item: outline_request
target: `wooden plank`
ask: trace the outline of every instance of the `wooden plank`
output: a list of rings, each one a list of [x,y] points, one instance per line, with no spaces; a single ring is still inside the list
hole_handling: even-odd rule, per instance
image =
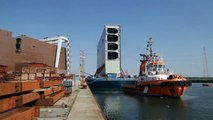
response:
[[[14,108],[18,106],[17,105],[18,96],[14,96],[12,97],[11,97],[3,99],[0,100],[0,113],[2,113],[3,112]]]
[[[54,103],[56,102],[64,96],[64,91],[61,91],[55,94],[56,95],[51,96]],[[51,99],[50,97],[49,99]]]
[[[21,106],[25,104],[36,100],[40,98],[40,95],[39,94],[34,92],[35,93],[31,93],[25,94],[20,95],[19,99],[18,106]]]
[[[24,107],[20,108],[17,108],[4,113],[0,114],[0,120],[35,120],[36,113],[34,112],[36,112],[35,107]]]
[[[10,83],[6,82],[8,83],[0,83],[0,96],[8,95],[13,94],[18,92],[17,88],[17,84],[15,83]]]
[[[43,78],[44,77],[43,73],[36,73],[36,77],[42,77]]]
[[[62,85],[62,81],[60,80],[53,80],[51,81],[40,81],[41,83],[40,84],[41,86],[39,87],[43,88],[57,85]]]
[[[55,73],[51,73],[50,76],[51,77],[59,77],[59,74]]]
[[[39,99],[36,103],[36,105],[41,106],[52,106],[53,105],[60,99],[64,96],[64,91],[60,91],[60,92],[54,94],[45,98],[46,99]]]
[[[40,85],[39,81],[28,81],[26,82],[19,82],[19,84],[20,92],[31,91],[36,89],[40,89]]]
[[[37,81],[20,81],[22,82],[18,81],[8,81],[10,82],[0,83],[0,96],[8,95],[12,94],[19,93],[27,91],[31,91],[36,89],[40,89],[40,83]]]
[[[36,76],[36,74],[34,73],[30,73],[29,76],[29,80],[35,80]]]
[[[40,117],[40,106],[35,106],[35,117]]]
[[[61,92],[56,93],[49,98],[47,99],[52,99],[52,100],[54,104],[56,102],[64,96],[64,91],[59,91]]]
[[[40,87],[43,88],[52,86],[52,81],[40,81]]]
[[[44,89],[40,89],[40,91],[38,91],[40,94],[40,98],[42,99],[46,97],[47,96],[51,95],[53,93],[52,88],[48,88]]]
[[[50,74],[48,73],[44,73],[44,77],[50,77]]]
[[[44,96],[47,96],[52,94],[53,92],[53,90],[51,89],[46,90],[44,92]]]
[[[53,84],[51,85],[53,86],[62,85],[62,80],[54,80]]]
[[[21,76],[21,80],[28,80],[29,78],[29,77],[28,73],[22,73]]]
[[[53,88],[52,86],[53,93],[55,93],[59,91],[63,90],[63,86],[54,86]]]

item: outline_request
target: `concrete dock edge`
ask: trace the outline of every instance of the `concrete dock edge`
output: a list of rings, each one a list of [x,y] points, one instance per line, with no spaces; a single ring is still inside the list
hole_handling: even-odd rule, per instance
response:
[[[68,116],[67,120],[106,120],[106,118],[98,104],[88,86],[86,89],[79,89],[78,95],[77,96],[73,104],[70,112]]]

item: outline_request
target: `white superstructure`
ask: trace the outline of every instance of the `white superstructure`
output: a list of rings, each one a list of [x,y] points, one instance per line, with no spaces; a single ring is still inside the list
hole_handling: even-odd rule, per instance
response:
[[[71,48],[70,41],[67,37],[61,36],[57,36],[55,37],[47,37],[43,39],[41,39],[41,40],[51,44],[56,44],[57,46],[57,50],[55,62],[55,68],[58,68],[60,57],[61,48],[63,43],[66,45],[66,68],[67,74],[70,74],[70,66],[71,68],[70,59],[70,50]]]
[[[105,75],[117,77],[120,75],[121,71],[121,37],[120,32],[121,34],[120,26],[115,26],[105,25],[104,28],[103,32],[99,41],[97,48],[97,68],[96,75],[100,76],[104,76]]]

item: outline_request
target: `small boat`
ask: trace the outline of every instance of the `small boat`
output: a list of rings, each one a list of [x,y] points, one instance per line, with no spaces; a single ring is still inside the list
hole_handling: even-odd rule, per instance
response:
[[[203,83],[202,86],[213,86],[213,84],[209,83]]]
[[[162,58],[160,58],[157,54],[153,53],[152,48],[152,38],[150,37],[148,42],[147,49],[149,52],[149,54],[141,54],[142,57],[141,62],[139,75],[137,83],[134,85],[129,85],[125,86],[122,88],[124,92],[131,93],[135,93],[144,95],[159,96],[178,97],[182,96],[187,89],[188,86],[191,86],[191,82],[181,75],[177,75],[172,73],[169,69],[167,69],[164,62]]]

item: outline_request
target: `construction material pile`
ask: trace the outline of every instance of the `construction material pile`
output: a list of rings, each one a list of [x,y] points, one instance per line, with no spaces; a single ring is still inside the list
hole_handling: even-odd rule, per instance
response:
[[[24,81],[29,80],[47,80],[52,79],[50,80],[55,79],[61,79],[61,78],[58,73],[58,69],[56,68],[51,67],[45,64],[39,63],[29,63],[27,64],[23,63],[19,63],[21,64],[16,64],[16,73],[17,71],[15,78],[15,80],[23,80],[21,81],[26,80]]]
[[[0,81],[4,81],[6,78],[7,70],[7,66],[1,65],[0,66]]]
[[[18,70],[13,74],[14,79],[8,79],[4,77],[7,75],[7,66],[0,66],[0,79],[1,77],[0,86],[0,120],[32,120],[39,116],[40,110],[40,106],[51,106],[60,99],[64,96],[64,87],[62,84],[64,77],[62,77],[58,74],[58,70],[55,68],[50,67],[44,64],[36,63],[30,63],[28,64],[20,64],[16,66],[16,70]]]

